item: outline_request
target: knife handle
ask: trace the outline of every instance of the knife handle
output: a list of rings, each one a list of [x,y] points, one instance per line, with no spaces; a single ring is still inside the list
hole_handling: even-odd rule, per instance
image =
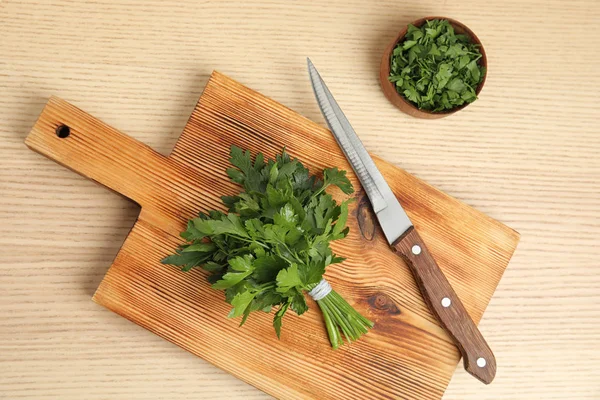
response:
[[[429,252],[421,237],[412,226],[397,240],[392,245],[395,251],[405,260],[412,272],[425,300],[444,328],[450,335],[459,349],[463,357],[465,370],[485,384],[491,383],[495,376],[496,370],[496,363],[494,355],[445,276]]]

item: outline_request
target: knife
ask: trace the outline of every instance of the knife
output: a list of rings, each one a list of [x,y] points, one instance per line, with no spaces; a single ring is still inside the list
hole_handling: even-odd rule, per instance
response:
[[[397,199],[332,95],[312,62],[307,58],[309,75],[319,107],[330,129],[366,192],[384,234],[391,247],[408,265],[428,306],[456,344],[463,358],[465,370],[485,384],[491,383],[496,374],[496,363],[494,355],[445,276],[428,250],[425,244]]]

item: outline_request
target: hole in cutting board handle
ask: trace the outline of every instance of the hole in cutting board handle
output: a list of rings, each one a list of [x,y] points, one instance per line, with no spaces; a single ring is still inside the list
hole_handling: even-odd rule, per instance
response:
[[[70,129],[67,125],[61,124],[56,129],[56,135],[60,138],[62,139],[67,138],[70,134]]]

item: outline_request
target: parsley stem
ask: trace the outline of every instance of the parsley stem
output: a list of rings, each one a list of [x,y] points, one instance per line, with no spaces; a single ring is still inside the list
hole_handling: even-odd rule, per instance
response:
[[[343,334],[348,342],[355,341],[368,331],[375,324],[360,314],[335,291],[333,289],[329,294],[317,302],[322,312],[326,327],[332,347],[335,349],[343,343],[340,333]]]
[[[256,240],[247,238],[240,235],[230,234],[228,235],[238,240],[243,241],[249,243],[253,243],[257,244],[266,249],[269,249],[269,246]]]
[[[339,334],[339,331],[336,325],[332,320],[327,306],[325,302],[318,302],[320,307],[321,308],[325,323],[329,338],[331,344],[333,349],[337,349],[343,342]]]
[[[324,192],[327,187],[329,187],[329,184],[327,184],[323,183],[323,186],[311,195],[311,196],[307,204],[313,199],[323,192]]]
[[[275,288],[276,286],[276,284],[272,282],[268,282],[258,286],[259,291],[257,292],[262,292],[266,290]]]
[[[343,316],[338,307],[336,307],[333,301],[333,295],[328,300],[327,297],[320,301],[322,301],[327,304],[332,316],[339,326],[342,332],[348,341],[356,340],[358,338],[357,335],[353,334],[353,328]],[[331,305],[331,307],[328,306]]]

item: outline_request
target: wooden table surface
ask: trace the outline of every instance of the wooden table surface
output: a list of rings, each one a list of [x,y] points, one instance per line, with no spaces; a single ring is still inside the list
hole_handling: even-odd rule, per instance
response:
[[[600,399],[600,127],[599,123],[600,1],[531,0],[442,2],[438,1],[253,1],[168,1],[98,0],[89,2],[0,0],[0,381],[0,399],[264,399],[267,395],[92,302],[91,297],[137,216],[138,206],[28,150],[22,143],[50,94],[58,95],[165,154],[173,147],[213,68],[323,124],[307,78],[305,57],[310,55],[354,125],[368,149],[521,232],[521,242],[480,325],[495,353],[499,367],[496,379],[491,386],[482,385],[458,368],[444,398],[448,400],[493,399]],[[442,120],[418,120],[398,112],[384,97],[376,79],[382,50],[404,24],[425,15],[444,15],[460,20],[478,34],[488,52],[489,76],[479,100],[464,111]]]

